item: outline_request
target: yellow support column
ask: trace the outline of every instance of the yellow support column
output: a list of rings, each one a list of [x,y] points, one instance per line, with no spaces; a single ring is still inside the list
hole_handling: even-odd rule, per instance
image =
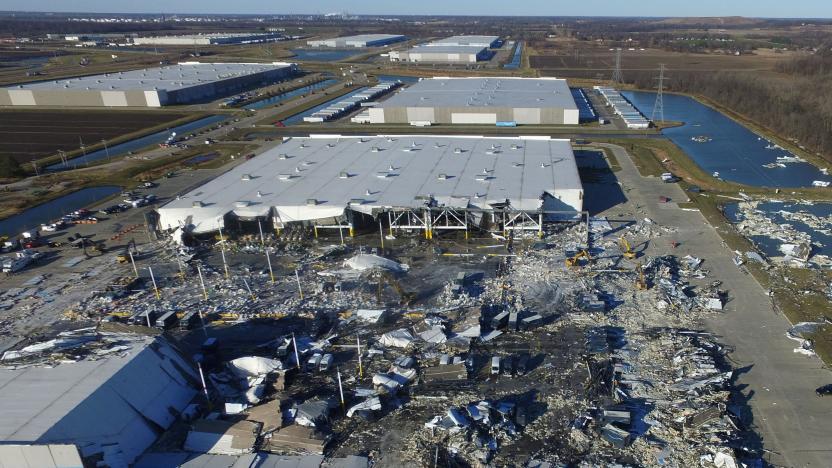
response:
[[[317,238],[318,238],[318,227],[316,226],[314,226],[314,237]]]

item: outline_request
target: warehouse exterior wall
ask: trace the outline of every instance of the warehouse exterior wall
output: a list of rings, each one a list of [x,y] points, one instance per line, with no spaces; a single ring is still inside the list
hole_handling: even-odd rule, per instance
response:
[[[199,100],[210,99],[223,95],[233,93],[247,87],[265,82],[288,77],[294,73],[295,68],[287,68],[268,71],[169,91],[133,89],[124,90],[70,89],[57,88],[51,89],[18,89],[12,88],[0,89],[0,105],[21,106],[105,107],[158,107],[170,104],[184,104]]]
[[[430,122],[436,124],[447,124],[476,123],[515,122],[521,125],[544,125],[577,124],[577,111],[560,108],[518,108],[496,107],[378,107],[369,109],[370,117],[370,123],[376,124],[385,123],[393,123],[404,124],[414,122]],[[482,113],[482,117],[475,116]]]

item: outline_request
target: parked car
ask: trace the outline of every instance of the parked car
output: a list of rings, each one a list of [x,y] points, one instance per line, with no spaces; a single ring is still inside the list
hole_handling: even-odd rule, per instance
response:
[[[832,384],[827,384],[817,388],[815,391],[817,396],[820,397],[828,396],[832,395]]]

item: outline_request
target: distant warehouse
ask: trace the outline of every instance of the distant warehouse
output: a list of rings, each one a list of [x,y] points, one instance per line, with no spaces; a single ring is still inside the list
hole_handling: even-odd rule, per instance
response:
[[[314,47],[347,48],[355,48],[378,47],[406,40],[406,37],[402,35],[382,34],[365,34],[363,35],[348,36],[328,39],[307,41],[307,45]]]
[[[456,46],[474,46],[488,48],[493,48],[499,45],[500,36],[464,35],[460,35],[432,41],[425,45],[439,47]]]
[[[565,80],[554,78],[516,78],[494,77],[490,78],[440,78],[424,79],[369,109],[369,122],[376,124],[386,123],[419,124],[492,124],[503,123],[511,125],[562,124],[579,124],[579,110]]]
[[[166,105],[183,104],[214,98],[233,93],[250,86],[265,84],[289,77],[297,71],[296,64],[276,62],[268,64],[250,63],[206,63],[186,62],[170,66],[97,75],[26,84],[0,89],[0,105],[23,106],[129,107],[158,107]]]
[[[391,51],[389,54],[390,60],[396,62],[408,62],[417,63],[421,62],[432,63],[473,63],[490,59],[490,53],[486,47],[478,46],[443,46],[421,45],[412,48],[406,51]]]
[[[233,34],[232,33],[212,33],[208,34],[137,37],[132,40],[135,45],[180,45],[184,46],[203,45],[214,45],[237,44],[271,42],[283,39],[284,35],[277,33]]]

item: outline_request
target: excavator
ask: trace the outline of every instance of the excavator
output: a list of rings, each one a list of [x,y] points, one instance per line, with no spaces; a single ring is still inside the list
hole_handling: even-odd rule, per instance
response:
[[[389,272],[385,270],[380,270],[372,274],[378,283],[377,296],[378,303],[382,303],[382,298],[383,290],[385,283],[390,285],[400,297],[400,305],[409,305],[416,300],[416,294],[405,290],[404,289],[396,278]]]
[[[620,245],[623,257],[631,260],[636,258],[637,256],[636,252],[632,250],[631,246],[625,237],[620,237],[619,240],[619,245]]]
[[[576,254],[571,257],[566,257],[565,263],[567,267],[574,267],[578,265],[581,258],[586,258],[587,262],[591,262],[592,258],[588,251],[589,250],[581,249]]]
[[[637,290],[647,290],[649,286],[648,285],[646,277],[641,263],[639,263],[636,267],[637,278],[635,283]]]

